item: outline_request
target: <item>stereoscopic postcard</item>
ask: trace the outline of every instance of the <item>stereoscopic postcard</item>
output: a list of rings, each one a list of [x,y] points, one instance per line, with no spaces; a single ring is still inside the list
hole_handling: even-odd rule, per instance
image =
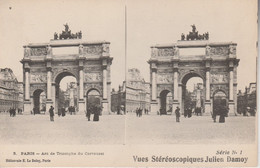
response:
[[[0,150],[0,167],[138,167],[254,167],[258,165],[257,105],[256,101],[257,85],[256,81],[258,40],[257,27],[257,0],[96,0],[23,0],[2,0],[0,4]]]

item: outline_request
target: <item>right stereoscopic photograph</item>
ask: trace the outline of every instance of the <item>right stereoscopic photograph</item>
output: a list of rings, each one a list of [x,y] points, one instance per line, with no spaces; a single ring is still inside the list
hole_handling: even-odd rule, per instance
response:
[[[126,144],[209,144],[254,144],[257,142],[256,77],[257,43],[257,8],[256,1],[166,1],[127,1],[126,19],[127,35],[126,39],[127,47],[127,62],[125,90],[126,138]]]

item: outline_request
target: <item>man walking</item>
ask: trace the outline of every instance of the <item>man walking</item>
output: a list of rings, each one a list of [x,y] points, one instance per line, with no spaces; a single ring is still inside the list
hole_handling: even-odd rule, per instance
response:
[[[54,121],[54,107],[52,105],[49,110],[50,117],[50,121]]]
[[[176,116],[176,122],[180,122],[180,109],[177,105],[175,112]]]
[[[87,110],[86,116],[88,119],[88,121],[90,121],[91,113],[93,113],[92,110],[93,108],[92,107],[88,107]]]

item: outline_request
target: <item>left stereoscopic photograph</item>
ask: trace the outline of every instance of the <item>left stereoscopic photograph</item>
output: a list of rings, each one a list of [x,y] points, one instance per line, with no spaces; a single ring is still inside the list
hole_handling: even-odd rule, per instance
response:
[[[45,145],[52,144],[68,145],[111,144],[125,144],[125,124],[124,115],[119,115],[124,109],[118,96],[124,96],[122,91],[125,79],[125,14],[125,6],[124,1],[107,1],[98,2],[90,1],[76,3],[72,1],[55,1],[55,3],[39,1],[0,1],[0,16],[1,20],[0,31],[0,103],[0,144],[14,144],[18,145],[39,144]]]

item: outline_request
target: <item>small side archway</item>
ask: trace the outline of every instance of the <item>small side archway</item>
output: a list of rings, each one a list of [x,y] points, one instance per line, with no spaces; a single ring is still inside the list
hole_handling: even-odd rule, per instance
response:
[[[169,112],[172,112],[172,104],[173,98],[172,100],[172,95],[171,91],[167,90],[162,90],[159,96],[160,96],[160,114],[162,115],[166,115],[168,111]]]
[[[215,111],[216,115],[219,111],[219,107],[224,106],[224,107],[228,107],[228,98],[226,93],[224,93],[226,92],[222,90],[218,90],[214,92],[213,95],[213,114]]]
[[[44,91],[45,90],[40,89],[36,89],[33,93],[33,114],[40,114],[42,110],[43,111],[46,111],[46,95]]]
[[[100,92],[96,89],[91,89],[87,91],[86,96],[86,103],[87,101],[86,106],[86,110],[90,107],[98,105],[101,105],[101,102],[102,98]]]

